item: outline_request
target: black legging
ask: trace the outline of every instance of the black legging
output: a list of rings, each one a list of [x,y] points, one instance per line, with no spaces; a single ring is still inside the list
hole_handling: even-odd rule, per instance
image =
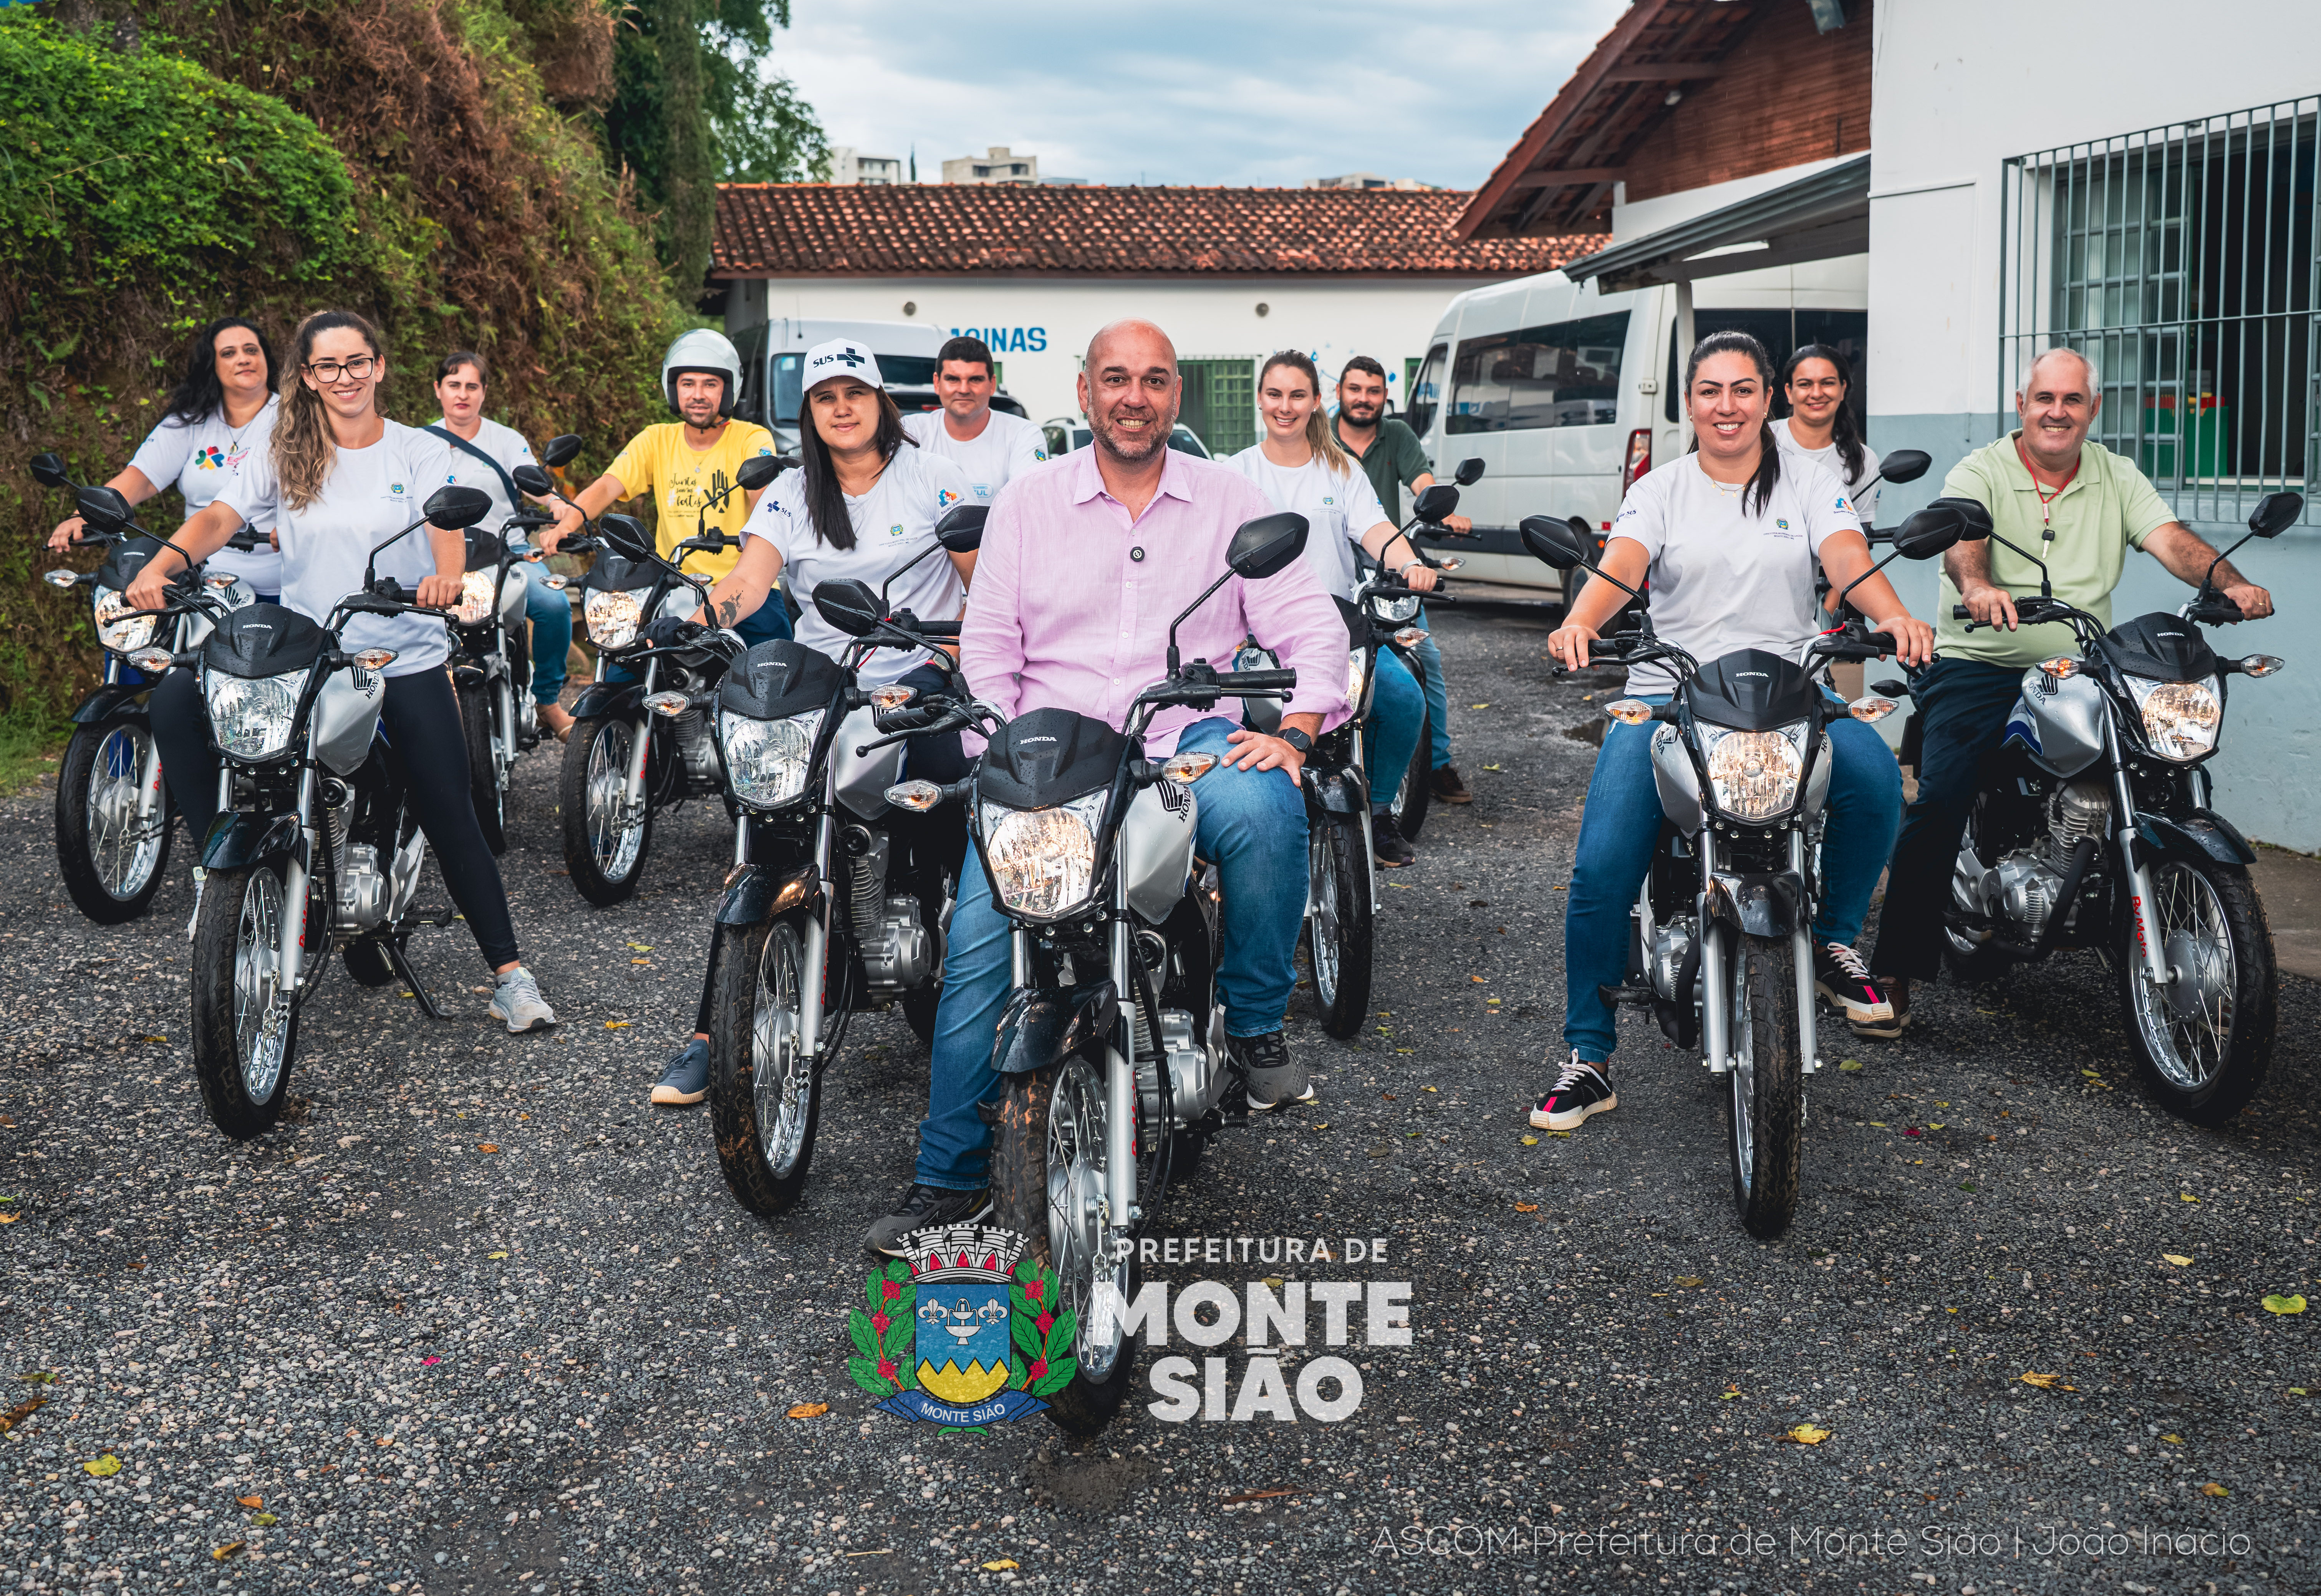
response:
[[[488,963],[496,969],[519,959],[505,887],[473,809],[465,739],[451,680],[441,669],[386,679],[382,718],[388,743],[402,763],[410,803],[449,890]],[[170,670],[151,694],[153,732],[171,791],[198,844],[214,819],[218,762],[209,741],[205,713],[190,670]]]
[[[969,768],[959,733],[912,740],[907,746],[905,775],[948,785],[965,776]],[[930,841],[955,871],[964,858],[965,832],[955,806],[946,804],[925,816],[897,810],[887,816],[889,831],[906,835],[915,831]],[[951,677],[933,663],[921,663],[897,679],[899,684],[914,687],[925,695],[949,692],[952,686]],[[696,1017],[696,1035],[707,1035],[710,1031],[714,988],[716,976],[716,943],[714,932]]]

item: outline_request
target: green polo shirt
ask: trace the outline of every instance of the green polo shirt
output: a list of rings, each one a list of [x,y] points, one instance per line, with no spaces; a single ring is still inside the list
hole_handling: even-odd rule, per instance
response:
[[[1403,523],[1401,490],[1420,475],[1431,472],[1431,464],[1415,432],[1400,419],[1382,418],[1368,452],[1357,458],[1389,520],[1398,526]],[[1336,433],[1342,445],[1346,442],[1343,426]]]
[[[2092,442],[2083,442],[2078,475],[2043,511],[2039,492],[2016,451],[2019,430],[1968,456],[1952,468],[1943,481],[1943,496],[1972,499],[1989,508],[1996,534],[2040,557],[2048,567],[2054,597],[2098,616],[2109,627],[2111,594],[2120,580],[2128,547],[2142,548],[2152,532],[2177,518],[2144,475],[2125,459]],[[2046,658],[2078,652],[2071,629],[2061,623],[1969,633],[1952,615],[1961,596],[1945,569],[1940,582],[1935,644],[1943,656],[2025,669]],[[1994,540],[1988,544],[1991,580],[2018,597],[2040,592],[2038,568]],[[2051,523],[2053,536],[2043,545],[2043,529]]]

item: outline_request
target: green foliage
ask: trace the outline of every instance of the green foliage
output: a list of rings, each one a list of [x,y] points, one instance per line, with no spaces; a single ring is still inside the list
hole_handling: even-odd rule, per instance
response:
[[[728,110],[712,116],[722,182],[773,183],[828,180],[831,159],[827,138],[811,110],[787,78],[761,78],[752,74],[734,84]]]

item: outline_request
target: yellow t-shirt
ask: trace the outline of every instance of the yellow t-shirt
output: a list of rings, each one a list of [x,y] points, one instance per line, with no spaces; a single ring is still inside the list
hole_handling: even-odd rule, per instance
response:
[[[651,425],[636,435],[607,469],[629,498],[651,493],[658,509],[657,543],[660,553],[669,556],[678,543],[708,530],[737,534],[748,515],[747,492],[735,487],[702,521],[702,506],[734,481],[741,464],[752,455],[774,455],[776,441],[765,428],[751,423],[729,419],[715,445],[698,452],[686,442],[684,424],[674,422]],[[714,579],[727,574],[739,559],[739,546],[716,552],[697,552],[686,558],[682,568],[694,576]]]

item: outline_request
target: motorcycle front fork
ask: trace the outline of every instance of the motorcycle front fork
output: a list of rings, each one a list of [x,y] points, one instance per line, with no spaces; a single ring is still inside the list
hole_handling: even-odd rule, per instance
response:
[[[1734,1039],[1729,1035],[1730,1006],[1725,944],[1704,909],[1714,871],[1714,850],[1705,840],[1700,849],[1703,912],[1697,917],[1700,942],[1703,989],[1702,1034],[1707,1067],[1713,1073],[1725,1074],[1733,1067]],[[1821,1066],[1817,1053],[1817,1019],[1810,923],[1797,926],[1792,933],[1801,1073],[1811,1074]],[[1800,880],[1806,880],[1805,834],[1800,828],[1789,834],[1789,865]]]
[[[163,772],[159,747],[149,728],[140,771],[136,813],[137,829],[141,833],[155,826],[163,804]]]
[[[646,767],[652,729],[652,713],[645,709],[638,719],[628,773],[623,783],[623,807],[621,823],[624,825],[640,824],[646,808]],[[648,660],[642,690],[648,698],[655,689],[659,660]],[[823,873],[828,875],[825,861]]]
[[[800,1026],[803,1054],[809,1059],[815,1058],[821,1044],[825,991],[829,984],[825,967],[830,941],[830,925],[837,897],[833,871],[835,818],[833,807],[826,803],[815,828],[814,866],[821,889],[821,915],[808,920],[802,958],[800,1004]],[[737,858],[745,847],[749,820],[745,816],[737,826]]]
[[[302,769],[296,808],[300,843],[288,858],[284,873],[285,901],[278,962],[283,992],[295,996],[300,983],[308,905],[308,871],[305,862],[315,843],[311,816],[315,795],[316,764],[311,757]]]
[[[2137,860],[2134,798],[2118,744],[2116,728],[2107,722],[2107,743],[2112,763],[2115,786],[2115,803],[2119,826],[2116,840],[2120,849],[2129,890],[2131,929],[2137,944],[2135,955],[2143,965],[2142,977],[2154,988],[2165,990],[2175,977],[2165,961],[2152,913],[2153,884],[2148,868]]]

